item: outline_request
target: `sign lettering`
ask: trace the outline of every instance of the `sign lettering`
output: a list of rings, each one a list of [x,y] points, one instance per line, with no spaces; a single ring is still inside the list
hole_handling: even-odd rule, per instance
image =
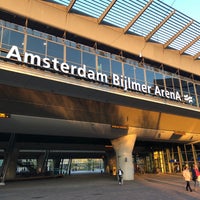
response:
[[[90,70],[92,69],[87,70],[87,67],[84,63],[83,65],[78,67],[74,65],[70,65],[66,62],[60,63],[57,58],[50,59],[46,57],[42,59],[39,55],[35,55],[31,53],[25,52],[23,57],[21,57],[19,50],[17,46],[12,46],[6,56],[7,59],[15,59],[22,63],[29,64],[42,68],[46,69],[50,69],[56,72],[60,72],[64,74],[74,75],[88,80],[99,82],[106,84],[111,85],[122,88],[125,91],[134,91],[157,96],[173,100],[182,102],[183,101],[187,103],[192,103],[192,97],[185,95],[184,94],[183,99],[178,91],[174,92],[162,89],[161,89],[156,85],[153,87],[149,86],[145,84],[141,84],[137,82],[131,80],[131,78],[113,73],[111,77],[104,73],[103,73],[96,71]]]

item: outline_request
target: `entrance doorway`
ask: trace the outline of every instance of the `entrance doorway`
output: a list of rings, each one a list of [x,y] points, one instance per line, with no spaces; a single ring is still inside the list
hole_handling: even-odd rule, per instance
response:
[[[136,144],[133,154],[133,160],[135,168],[135,173],[141,174],[146,173],[181,173],[183,169],[183,168],[186,164],[190,166],[191,168],[194,163],[199,165],[200,163],[200,145],[196,144],[175,144],[167,143],[141,142],[138,144]]]

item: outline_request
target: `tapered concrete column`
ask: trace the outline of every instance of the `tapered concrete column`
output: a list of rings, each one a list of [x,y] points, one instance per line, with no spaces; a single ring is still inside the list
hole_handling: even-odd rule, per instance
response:
[[[6,176],[6,180],[11,180],[15,179],[16,175],[17,164],[18,152],[19,152],[17,148],[15,146],[10,153],[9,151],[8,157],[10,158],[8,158],[10,161],[7,169]]]
[[[124,173],[123,176],[124,180],[134,180],[134,169],[133,164],[132,153],[136,138],[136,134],[131,134],[124,136],[111,141],[114,149],[116,153],[117,165],[117,169],[121,168],[122,169]]]
[[[44,167],[45,158],[45,154],[42,154],[38,157],[37,162],[37,173],[39,174],[45,172]]]

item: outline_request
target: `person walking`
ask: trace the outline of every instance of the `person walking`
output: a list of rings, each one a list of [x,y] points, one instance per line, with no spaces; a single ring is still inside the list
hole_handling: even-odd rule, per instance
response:
[[[192,179],[194,182],[194,189],[197,190],[197,182],[199,187],[200,186],[199,183],[199,178],[200,174],[197,164],[194,164],[192,170]]]
[[[192,190],[190,186],[191,176],[191,174],[189,170],[188,166],[185,166],[183,172],[183,176],[186,182],[186,191],[188,191],[192,192]]]
[[[117,172],[118,176],[118,183],[122,185],[123,183],[123,171],[120,167],[118,170],[118,174]]]

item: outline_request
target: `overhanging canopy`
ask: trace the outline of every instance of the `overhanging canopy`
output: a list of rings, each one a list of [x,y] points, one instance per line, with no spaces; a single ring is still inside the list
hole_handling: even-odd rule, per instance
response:
[[[196,21],[182,13],[159,0],[113,0],[103,0],[99,1],[95,0],[92,1],[88,0],[47,0],[47,1],[61,4],[62,5],[67,6],[67,12],[72,13],[77,13],[79,14],[93,17],[97,19],[99,24],[106,24],[112,26],[118,27],[123,29],[124,34],[132,34],[144,37],[145,41],[149,42],[153,42],[161,44],[166,48],[170,48],[176,50],[178,50],[180,54],[184,54],[189,55],[196,59],[200,58],[200,23]]]

